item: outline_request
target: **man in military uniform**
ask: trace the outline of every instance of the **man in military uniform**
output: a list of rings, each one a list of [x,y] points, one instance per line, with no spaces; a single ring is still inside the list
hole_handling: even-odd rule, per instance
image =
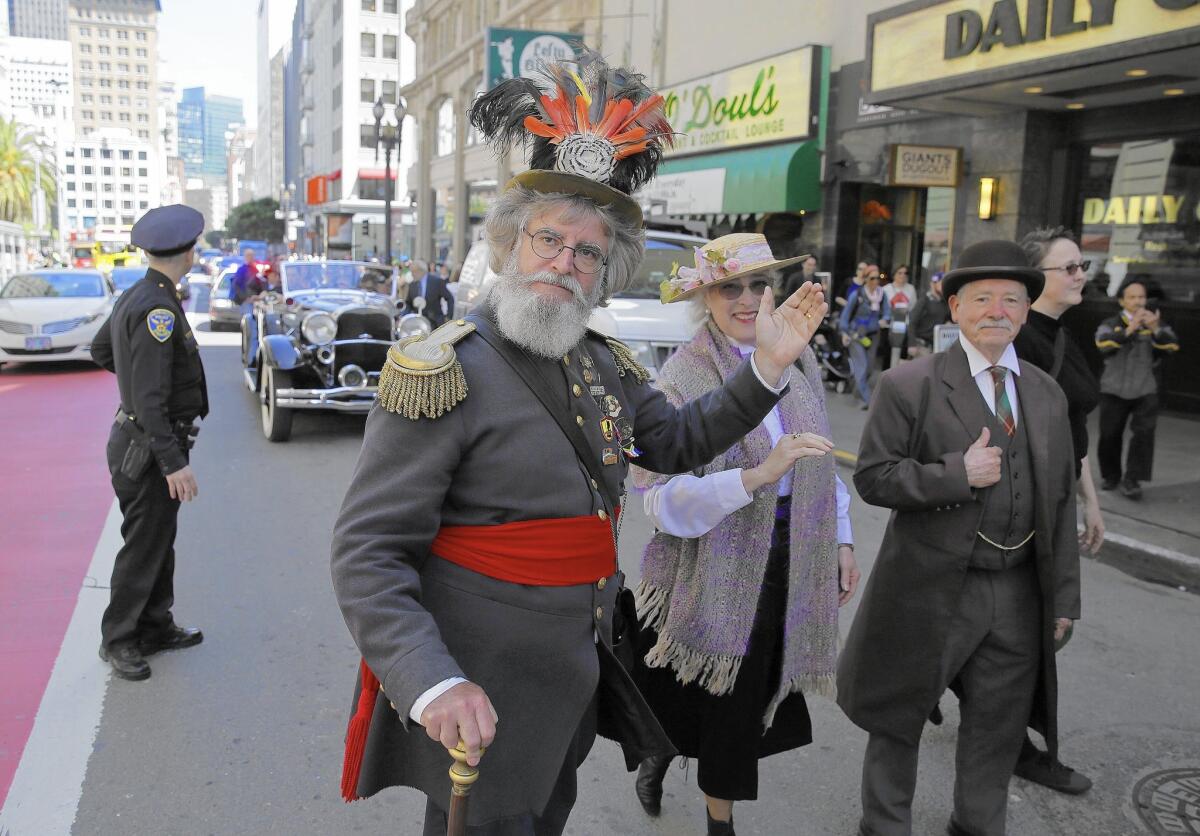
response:
[[[787,368],[799,356],[827,309],[819,289],[807,284],[776,310],[771,294],[764,295],[757,322],[758,349],[724,387],[678,411],[653,387],[627,347],[586,329],[591,310],[630,283],[644,250],[641,212],[628,194],[652,175],[663,130],[660,101],[633,76],[585,53],[571,82],[590,86],[593,133],[581,133],[575,114],[555,106],[553,124],[537,123],[531,169],[509,182],[485,222],[496,282],[481,312],[391,348],[357,466],[334,532],[331,569],[339,605],[363,657],[347,743],[342,792],[348,801],[396,785],[415,787],[428,795],[425,834],[445,833],[450,787],[447,750],[461,740],[473,765],[489,747],[471,796],[469,833],[507,836],[562,833],[576,797],[576,773],[598,732],[622,742],[630,768],[651,753],[671,753],[669,742],[614,655],[614,612],[622,577],[616,566],[617,525],[628,462],[671,474],[702,465],[760,423],[787,384]],[[538,86],[517,78],[480,97],[470,113],[476,127],[493,139],[541,117]],[[610,155],[607,163],[595,167],[589,149]],[[605,90],[619,90],[622,98],[605,101]],[[575,97],[559,83],[557,98]],[[561,142],[540,141],[561,130]]]
[[[187,454],[197,431],[192,422],[208,413],[206,384],[198,346],[176,294],[176,283],[193,265],[193,246],[203,230],[203,215],[187,206],[176,205],[151,209],[132,227],[131,242],[147,252],[149,265],[146,275],[122,295],[91,345],[94,361],[116,374],[121,402],[106,448],[112,483],[123,514],[122,533],[124,544],[116,556],[112,577],[110,603],[102,618],[100,655],[120,678],[136,681],[148,679],[152,672],[144,657],[160,651],[192,646],[203,641],[201,630],[176,626],[171,611],[173,602],[174,542],[179,504],[197,497],[197,484]]]

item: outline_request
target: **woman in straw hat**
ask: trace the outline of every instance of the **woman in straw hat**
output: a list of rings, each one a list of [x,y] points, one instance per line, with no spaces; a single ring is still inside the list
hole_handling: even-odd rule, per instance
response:
[[[858,580],[848,516],[849,494],[835,473],[820,369],[810,348],[792,371],[789,390],[761,425],[695,475],[663,477],[634,468],[635,477],[657,531],[645,551],[637,595],[639,616],[646,627],[637,677],[641,688],[680,753],[698,759],[698,784],[706,796],[708,834],[733,834],[732,802],[757,799],[757,760],[811,743],[811,726],[804,693],[833,695],[838,607],[852,598]],[[762,296],[772,288],[770,272],[801,259],[776,260],[762,234],[731,234],[696,249],[696,267],[678,267],[661,288],[664,303],[692,300],[702,323],[693,339],[679,349],[664,367],[657,383],[674,404],[686,403],[718,387],[755,348],[755,320]],[[669,758],[652,758],[641,764],[635,789],[649,815],[658,815]]]

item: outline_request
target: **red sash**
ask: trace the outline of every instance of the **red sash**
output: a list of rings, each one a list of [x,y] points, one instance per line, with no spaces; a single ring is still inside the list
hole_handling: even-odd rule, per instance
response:
[[[611,523],[594,515],[581,517],[529,520],[489,526],[443,526],[430,547],[434,555],[489,577],[516,584],[539,586],[564,586],[591,583],[616,572],[616,556]]]

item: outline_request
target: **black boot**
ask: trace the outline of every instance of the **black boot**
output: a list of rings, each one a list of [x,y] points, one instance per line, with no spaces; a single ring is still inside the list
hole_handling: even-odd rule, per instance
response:
[[[728,822],[714,820],[709,813],[706,804],[707,836],[736,836],[733,826],[732,814]]]
[[[1092,787],[1092,781],[1088,777],[1066,766],[1056,759],[1038,749],[1029,739],[1027,734],[1017,765],[1014,769],[1014,774],[1024,779],[1062,793],[1074,795],[1082,794]]]
[[[652,756],[642,761],[639,767],[635,784],[635,791],[639,801],[647,814],[653,817],[659,816],[661,811],[661,802],[663,790],[663,780],[673,758],[669,756]]]
[[[138,647],[143,656],[152,655],[159,652],[175,650],[193,646],[203,642],[203,635],[200,629],[183,627],[173,624],[164,630],[149,635],[145,635],[139,638]]]
[[[110,649],[102,646],[99,651],[100,658],[104,661],[109,662],[115,675],[120,678],[131,681],[142,681],[148,679],[151,675],[151,670],[136,646],[126,644]]]

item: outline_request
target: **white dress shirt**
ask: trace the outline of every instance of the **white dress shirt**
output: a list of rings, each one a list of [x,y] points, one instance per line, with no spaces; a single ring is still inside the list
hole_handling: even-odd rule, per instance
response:
[[[456,685],[467,680],[461,677],[451,677],[439,683],[422,693],[412,705],[409,714],[412,721],[419,724],[421,715],[425,709],[431,702]],[[750,365],[756,377],[763,386],[775,394],[780,394],[791,380],[791,367],[786,368],[777,386],[770,385],[763,377],[753,360]],[[850,543],[849,539],[841,540],[840,535],[842,530],[841,521],[843,509],[842,497],[840,492],[838,498],[839,520],[839,542]],[[747,495],[741,482],[741,472],[739,468],[736,472],[737,487],[747,499],[739,507],[749,502],[751,498]],[[783,435],[777,412],[773,409],[767,420],[770,421],[772,416],[779,427],[779,435]],[[737,346],[743,357],[753,354],[753,348]],[[845,498],[847,533],[849,530],[848,513],[849,497],[847,492]],[[838,479],[838,487],[841,492],[846,493],[845,487]],[[725,512],[709,528],[729,513]],[[424,293],[424,276],[420,290]],[[773,444],[779,436],[772,436]],[[680,535],[684,536],[699,536],[697,535]],[[788,483],[790,491],[790,476]]]
[[[753,498],[746,490],[742,478],[743,468],[734,468],[700,477],[689,474],[675,476],[665,484],[652,486],[644,492],[644,510],[657,529],[674,536],[691,538],[705,535],[730,514],[749,504]],[[835,472],[835,487],[837,506],[839,544],[853,545],[852,527],[849,516],[850,495],[845,485]],[[777,406],[765,418],[763,422],[773,447],[784,434]],[[777,492],[779,496],[791,495],[793,475],[790,471],[779,480]],[[744,356],[753,351],[751,347],[728,340]]]
[[[994,365],[1005,367],[1010,372],[1005,377],[1005,387],[1012,410],[1014,428],[1019,420],[1019,411],[1015,376],[1020,374],[1019,362],[1015,349],[1011,343],[1005,349],[998,362],[993,364],[960,333],[959,342],[967,356],[970,371],[989,410],[995,415],[996,410],[994,381],[989,370]]]

